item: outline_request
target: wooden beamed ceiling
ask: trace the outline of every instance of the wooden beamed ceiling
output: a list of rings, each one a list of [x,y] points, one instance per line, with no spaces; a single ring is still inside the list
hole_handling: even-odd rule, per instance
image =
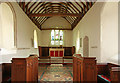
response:
[[[45,1],[43,3],[43,1],[41,2],[37,0],[35,1],[37,2],[32,2],[33,1],[31,0],[31,2],[22,2],[18,2],[19,5],[28,16],[35,24],[39,29],[44,30],[57,29],[55,28],[49,28],[45,29],[41,28],[41,26],[45,21],[53,16],[60,16],[62,17],[71,24],[71,29],[67,29],[63,28],[65,29],[62,28],[62,30],[73,30],[78,23],[87,12],[93,5],[95,2],[90,1],[92,0],[85,0],[85,2],[83,2],[80,0],[79,1],[73,0],[72,2],[68,0],[64,0],[64,2],[51,2],[43,0]]]

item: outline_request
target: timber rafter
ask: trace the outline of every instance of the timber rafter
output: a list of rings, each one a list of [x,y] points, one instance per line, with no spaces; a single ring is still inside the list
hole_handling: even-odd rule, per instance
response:
[[[47,30],[56,29],[54,28],[49,28],[51,29],[47,28],[45,29],[41,28],[42,24],[44,24],[45,21],[48,21],[46,20],[54,16],[60,16],[64,18],[67,22],[71,24],[71,29],[66,29],[68,28],[62,29],[64,28],[60,28],[58,29],[67,30],[73,30],[75,27],[86,13],[93,5],[96,2],[92,2],[92,0],[87,0],[84,2],[81,1],[83,0],[73,0],[74,2],[69,1],[71,0],[65,0],[61,2],[50,2],[46,0],[42,2],[37,2],[40,0],[36,0],[36,2],[31,2],[34,0],[30,0],[30,2],[18,2],[19,5],[28,16],[35,24],[39,29],[43,30]]]

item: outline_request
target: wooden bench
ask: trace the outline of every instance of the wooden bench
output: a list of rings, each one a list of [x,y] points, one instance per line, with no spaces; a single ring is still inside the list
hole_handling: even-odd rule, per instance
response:
[[[3,83],[6,82],[7,82],[7,83],[11,81],[11,63],[3,63],[2,66],[2,81]]]
[[[2,64],[0,64],[0,83],[2,82]]]
[[[120,69],[119,71],[120,66],[115,64],[109,63],[98,63],[97,66],[97,73],[98,83],[107,83],[116,82],[120,81]]]
[[[25,58],[12,58],[12,62],[11,73],[11,82],[15,83],[16,82],[21,82],[30,83],[28,82],[32,83],[31,82],[37,83],[38,81],[38,56],[36,55],[30,55],[29,57]]]
[[[83,57],[79,54],[74,54],[73,59],[73,81],[76,83],[96,83],[97,81],[97,77],[96,62],[96,58],[94,57]]]

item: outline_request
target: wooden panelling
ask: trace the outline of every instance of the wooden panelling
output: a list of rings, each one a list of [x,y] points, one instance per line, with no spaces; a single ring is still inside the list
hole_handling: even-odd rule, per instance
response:
[[[11,63],[3,63],[2,66],[2,82],[4,82],[10,79],[11,77]]]
[[[38,59],[37,55],[32,56],[34,55],[29,56],[31,57],[25,58],[13,58],[12,61],[12,69],[11,73],[12,71],[11,80],[13,82],[20,81],[21,82],[22,81],[27,82],[31,81],[31,82],[35,81],[33,82],[37,83],[38,79]]]
[[[42,56],[49,56],[49,47],[42,47]]]
[[[73,57],[73,81],[76,82],[97,82],[97,73],[96,64],[96,60],[95,59],[97,58],[91,57],[82,57],[78,54],[75,54]]]
[[[67,56],[72,56],[72,47],[67,47],[63,48],[65,49],[64,55]]]
[[[49,56],[49,48],[52,48],[50,47],[43,47],[39,46],[39,57],[42,57]],[[74,46],[72,47],[63,47],[64,49],[64,56],[72,56],[75,52],[75,47]],[[51,47],[54,48],[62,48],[60,47]]]
[[[75,56],[73,59],[73,80],[76,81],[77,81],[77,72],[76,74],[77,70],[77,58]]]
[[[38,46],[39,52],[39,57],[42,57],[42,50],[41,46]]]
[[[112,68],[110,72],[110,78],[112,83],[116,82],[120,82],[120,67],[112,67]]]
[[[116,83],[120,81],[120,66],[115,64],[109,63],[98,63],[97,66],[97,75],[102,75],[111,81],[111,83]],[[97,78],[101,81],[102,79],[103,82],[107,80],[104,80],[99,77]]]
[[[2,82],[2,64],[0,64],[0,83]]]
[[[108,68],[106,63],[101,63],[103,64],[98,63],[97,66],[97,74],[100,75],[106,75],[107,77],[108,73]]]

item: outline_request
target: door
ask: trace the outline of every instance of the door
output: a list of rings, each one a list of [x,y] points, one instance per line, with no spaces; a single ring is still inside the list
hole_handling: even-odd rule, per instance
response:
[[[89,55],[89,40],[88,36],[85,36],[83,40],[83,55],[84,57],[88,57]]]

